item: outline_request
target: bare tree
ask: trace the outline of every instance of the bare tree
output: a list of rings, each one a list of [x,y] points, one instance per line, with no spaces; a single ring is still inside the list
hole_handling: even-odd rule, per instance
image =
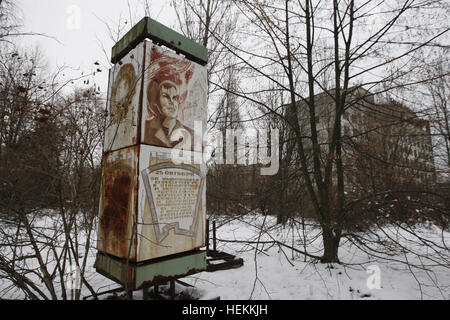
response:
[[[444,55],[440,56],[434,64],[425,64],[425,69],[430,81],[426,82],[424,95],[432,101],[431,108],[426,109],[432,127],[435,134],[436,144],[435,151],[438,157],[437,161],[447,166],[446,170],[443,168],[443,172],[449,179],[450,171],[450,110],[448,105],[449,89],[449,72],[445,53],[448,51],[444,51]]]
[[[30,53],[15,51],[4,54],[8,59],[1,59],[0,72],[0,97],[1,111],[0,134],[0,188],[1,192],[0,219],[1,226],[0,277],[12,285],[2,288],[1,296],[6,297],[19,296],[21,291],[29,299],[81,299],[80,286],[67,287],[68,271],[79,270],[79,279],[94,295],[95,292],[86,279],[85,275],[97,211],[98,201],[92,195],[98,193],[100,180],[99,153],[103,139],[104,110],[99,92],[93,86],[69,96],[62,88],[72,81],[59,81],[59,76],[48,74],[41,54],[37,51]]]
[[[5,41],[9,41],[9,38],[15,36],[19,34],[20,20],[17,15],[17,9],[15,5],[12,1],[8,0],[2,0],[0,3],[0,40],[1,42]]]
[[[290,126],[295,135],[298,168],[302,173],[302,178],[315,214],[321,226],[324,248],[322,262],[338,262],[338,250],[343,231],[343,222],[346,215],[345,172],[343,161],[342,119],[345,112],[357,105],[357,101],[349,96],[350,88],[356,85],[363,86],[371,92],[376,93],[410,85],[415,66],[408,62],[423,47],[436,46],[448,29],[444,24],[428,30],[427,34],[419,32],[428,21],[424,15],[440,5],[434,2],[405,1],[401,3],[386,1],[378,3],[351,1],[316,2],[310,1],[243,1],[233,1],[248,23],[246,30],[242,32],[255,47],[250,48],[221,44],[231,52],[245,71],[252,84],[235,94],[258,103],[271,113],[278,116]],[[324,144],[320,137],[320,128],[316,120],[320,113],[317,92],[323,92],[333,101],[327,110],[330,116],[329,138]],[[273,87],[285,93],[287,113],[280,112],[257,97],[260,93]],[[317,56],[315,52],[323,50],[324,46],[327,51],[332,53],[330,57]],[[334,90],[328,90],[323,81],[326,72],[326,79],[332,80]],[[424,19],[409,19],[419,12]],[[286,114],[293,115],[292,119],[286,119]],[[412,22],[405,27],[405,21]],[[216,38],[220,43],[220,34]]]

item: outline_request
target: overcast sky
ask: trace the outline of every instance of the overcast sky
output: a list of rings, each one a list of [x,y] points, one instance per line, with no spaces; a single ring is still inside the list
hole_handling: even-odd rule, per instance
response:
[[[145,14],[143,0],[18,0],[17,3],[21,11],[24,26],[23,31],[45,34],[55,39],[43,37],[24,37],[20,40],[21,45],[32,46],[38,45],[43,51],[51,68],[64,65],[74,68],[79,68],[80,70],[74,71],[71,76],[75,76],[95,70],[93,63],[97,61],[101,63],[104,72],[96,74],[95,80],[102,88],[106,89],[108,61],[110,57],[111,48],[114,43],[110,38],[105,22],[112,26],[118,22],[121,15],[123,23],[127,20],[124,30],[129,30],[131,26],[129,19],[130,15],[127,2],[131,3],[133,23],[138,22]],[[152,0],[151,5],[151,17],[170,27],[175,26],[174,13],[167,0]],[[107,57],[102,48],[104,47]]]

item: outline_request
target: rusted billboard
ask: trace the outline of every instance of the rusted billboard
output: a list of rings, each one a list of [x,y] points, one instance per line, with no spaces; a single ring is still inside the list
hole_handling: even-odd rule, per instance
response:
[[[194,121],[199,121],[205,125],[206,119],[207,86],[206,67],[147,39],[119,59],[110,72],[108,106],[109,117],[105,136],[102,185],[99,219],[98,244],[99,252],[135,263],[195,250],[205,246],[206,192],[205,168],[199,163],[180,163],[172,161],[172,150],[184,149],[192,150],[196,142],[201,141],[201,135],[194,135]],[[193,156],[193,151],[188,151],[189,155]]]
[[[166,48],[160,47],[147,42],[146,49],[146,66],[144,74],[143,108],[142,119],[142,132],[141,139],[142,143],[157,146],[190,150],[194,150],[194,138],[201,142],[201,137],[194,134],[194,121],[200,121],[204,128],[206,124],[207,88],[207,81],[206,68],[175,53]]]
[[[142,143],[161,147],[186,149],[194,150],[194,121],[200,121],[204,128],[206,124],[207,84],[206,67],[179,55],[167,48],[155,45],[149,40],[145,40],[138,45],[110,69],[107,105],[108,114],[104,145],[104,152],[112,151]],[[191,145],[186,148],[186,143]]]
[[[171,152],[164,148],[142,145],[139,162],[140,166],[138,204],[138,232],[137,253],[138,261],[142,261],[172,254],[191,250],[205,246],[206,188],[206,175],[204,166],[199,164],[175,164],[171,159]]]
[[[100,206],[98,241],[98,250],[123,259],[138,262],[204,247],[205,243],[206,188],[205,169],[203,165],[197,164],[176,164],[172,161],[170,149],[143,145],[126,148],[106,154],[104,160],[104,166],[102,184],[102,195]]]
[[[144,65],[144,56],[145,44],[141,43],[127,54],[120,62],[116,64],[110,69],[109,76],[107,107],[108,113],[105,133],[104,152],[108,152],[139,144],[138,137],[139,113],[141,106],[141,96],[142,76]]]
[[[136,219],[134,213],[137,209],[138,167],[139,153],[139,147],[136,146],[123,149],[105,154],[103,161],[102,188],[100,208],[97,246],[99,251],[121,258],[129,258],[134,261],[136,257],[135,242],[132,236],[134,232]]]

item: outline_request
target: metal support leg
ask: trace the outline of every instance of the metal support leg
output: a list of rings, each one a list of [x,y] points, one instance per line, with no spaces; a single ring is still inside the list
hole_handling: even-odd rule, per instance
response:
[[[214,219],[213,224],[213,251],[215,255],[217,251],[216,244],[216,222]]]
[[[170,299],[173,300],[175,299],[175,280],[170,280],[170,287],[169,291],[170,295]]]
[[[149,289],[150,288],[147,287],[143,288],[143,300],[149,300]]]
[[[208,257],[209,255],[209,228],[210,230],[209,225],[209,219],[207,219],[206,222],[206,253]]]
[[[127,297],[129,300],[133,300],[133,291],[131,290],[130,289],[127,293]]]

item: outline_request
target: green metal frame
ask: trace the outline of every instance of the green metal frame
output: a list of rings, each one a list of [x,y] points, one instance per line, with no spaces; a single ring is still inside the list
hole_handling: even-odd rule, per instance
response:
[[[164,283],[170,280],[173,280],[207,270],[206,269],[206,251],[196,250],[186,252],[137,264],[129,262],[127,267],[126,260],[116,258],[98,251],[95,263],[95,267],[97,272],[120,284],[124,285],[127,281],[129,290],[137,290]]]
[[[150,39],[158,44],[164,45],[174,50],[178,53],[184,54],[189,59],[202,65],[206,65],[208,61],[208,52],[207,48],[201,45],[173,30],[148,17],[144,17],[141,21],[136,24],[129,32],[116,43],[112,49],[111,62],[116,63],[121,59],[138,44],[146,38]]]

